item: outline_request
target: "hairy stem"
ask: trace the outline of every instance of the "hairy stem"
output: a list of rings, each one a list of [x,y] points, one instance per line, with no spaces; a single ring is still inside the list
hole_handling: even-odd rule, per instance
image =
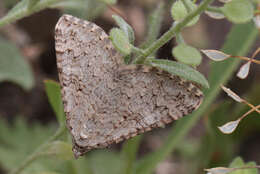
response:
[[[20,7],[15,11],[13,11],[5,16],[0,19],[0,27],[2,27],[7,24],[11,23],[24,17],[28,16],[33,13],[37,12],[51,6],[52,5],[58,2],[63,1],[61,0],[41,0],[43,1],[39,1],[30,8],[28,8],[28,5],[21,5],[22,1],[18,2],[20,3]],[[16,5],[14,8],[17,7]],[[19,5],[18,3],[17,5]]]
[[[213,0],[204,0],[195,10],[190,13],[180,22],[175,25],[174,25],[165,33],[156,41],[148,47],[148,48],[144,50],[144,55],[137,57],[135,61],[133,62],[136,64],[143,64],[148,56],[157,50],[171,39],[175,36],[176,33],[180,32],[182,28],[184,28],[187,23],[189,22],[195,17],[205,11],[207,7]]]

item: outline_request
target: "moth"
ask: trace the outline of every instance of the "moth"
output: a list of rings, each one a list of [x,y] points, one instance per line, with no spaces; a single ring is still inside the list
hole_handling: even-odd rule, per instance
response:
[[[58,71],[67,126],[72,136],[73,142],[73,151],[76,157],[80,156],[92,149],[105,147],[145,132],[149,131],[154,128],[161,127],[190,113],[199,107],[203,99],[203,93],[192,83],[184,80],[179,77],[160,70],[142,65],[125,65],[121,55],[114,47],[108,36],[103,29],[93,23],[68,15],[63,15],[59,20],[55,29],[55,45]]]

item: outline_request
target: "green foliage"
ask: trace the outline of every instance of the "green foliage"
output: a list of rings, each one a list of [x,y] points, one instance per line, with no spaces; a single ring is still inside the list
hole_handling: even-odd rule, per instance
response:
[[[180,21],[182,20],[188,15],[188,11],[184,4],[183,4],[181,0],[176,0],[178,1],[174,2],[171,8],[171,14],[174,20],[176,21]],[[197,20],[198,22],[200,16],[199,15],[197,16],[190,21],[187,25],[187,26],[191,26],[197,23]],[[196,8],[197,7],[192,1],[188,0],[187,2],[189,3],[188,5],[190,6],[192,10]]]
[[[0,122],[0,162],[2,167],[6,170],[10,170],[15,166],[20,165],[21,161],[23,161],[27,156],[29,154],[47,139],[54,131],[54,125],[42,125],[38,123],[30,123],[30,127],[21,117],[17,117],[12,126],[10,128],[5,121],[1,119]],[[36,163],[25,169],[24,173],[31,171],[39,172],[41,168],[49,169],[48,164],[42,161],[44,163]]]
[[[130,25],[121,17],[116,15],[112,15],[112,17],[116,22],[118,26],[119,26],[122,31],[124,31],[124,32],[128,39],[130,43],[130,44],[134,44],[135,38],[134,31]],[[131,59],[131,55],[129,54],[127,55],[125,55],[124,60],[125,64],[129,64]]]
[[[38,123],[26,123],[25,120],[21,119],[23,117],[18,117],[10,128],[4,120],[0,119],[0,163],[3,170],[9,171],[22,163],[26,157],[32,153],[38,147],[46,141],[53,133],[55,129],[55,125],[42,125]],[[61,141],[55,141],[50,143],[43,149],[42,149],[38,155],[38,159],[28,166],[22,171],[22,174],[33,174],[38,173],[42,174],[53,173],[74,174],[76,172],[72,172],[76,167],[79,172],[77,174],[87,174],[87,170],[86,165],[87,162],[85,158],[79,160],[77,165],[71,165],[74,160],[71,149],[71,144]]]
[[[48,98],[49,101],[54,111],[58,121],[60,125],[64,125],[65,123],[65,115],[64,113],[62,100],[61,95],[61,90],[60,85],[56,82],[51,80],[47,80],[44,82],[45,86],[45,90],[47,94]]]
[[[209,85],[205,77],[200,73],[194,69],[184,64],[168,60],[158,59],[148,59],[147,62],[147,64],[152,65],[150,66],[156,67],[163,70],[168,72],[174,75],[177,75],[183,78],[197,83],[202,85],[204,87],[209,88]]]
[[[124,32],[128,38],[128,39],[131,44],[135,44],[134,43],[135,38],[134,31],[130,25],[122,18],[120,16],[114,15],[112,17],[116,22],[118,26],[119,26],[122,31],[124,31]]]
[[[131,52],[131,44],[129,42],[128,36],[126,34],[122,29],[117,28],[113,28],[110,32],[110,39],[111,39],[113,44],[117,50],[125,56],[129,55]]]
[[[34,86],[34,78],[32,73],[31,68],[24,58],[21,54],[17,47],[8,41],[3,39],[4,38],[0,38],[0,82],[4,81],[8,81],[13,82],[19,85],[25,89],[25,90],[29,90],[30,89]]]
[[[202,58],[200,53],[197,49],[186,44],[180,44],[173,48],[172,53],[178,61],[186,64],[194,66],[198,66],[201,62]]]
[[[253,18],[254,14],[254,8],[251,2],[247,0],[232,0],[224,5],[221,9],[226,17],[231,21],[235,23],[243,23],[247,22]]]
[[[236,158],[235,158],[229,166],[231,168],[237,168],[249,166],[256,166],[256,164],[257,163],[253,162],[244,163],[243,159],[239,157],[238,157]],[[250,169],[242,169],[231,172],[228,174],[258,174],[258,169],[256,168],[252,168]]]
[[[142,136],[138,136],[125,143],[120,153],[107,150],[97,150],[90,152],[85,156],[76,161],[72,158],[71,143],[65,142],[63,137],[65,129],[65,117],[61,97],[59,84],[53,81],[45,81],[45,89],[50,103],[56,115],[59,125],[58,131],[53,135],[55,125],[42,125],[34,123],[27,124],[24,120],[18,118],[10,128],[6,122],[0,120],[0,165],[5,170],[11,170],[11,174],[18,173],[28,174],[32,173],[41,174],[103,174],[107,173],[144,174],[152,173],[157,164],[170,155],[173,150],[177,149],[186,158],[192,158],[191,172],[198,171],[203,166],[211,165],[212,156],[217,152],[221,157],[222,163],[228,163],[233,155],[235,140],[245,137],[247,135],[234,135],[232,139],[222,134],[216,129],[216,125],[220,125],[228,119],[226,115],[231,107],[230,103],[224,102],[211,112],[211,105],[220,90],[218,85],[226,83],[238,65],[239,61],[232,59],[221,62],[214,62],[210,64],[209,80],[211,88],[205,90],[205,97],[204,102],[199,109],[190,116],[178,121],[169,136],[160,148],[136,161],[136,158]],[[132,54],[137,55],[135,63],[145,64],[159,68],[170,73],[195,82],[207,88],[209,87],[209,83],[202,74],[185,64],[196,66],[201,63],[201,55],[195,48],[181,43],[171,51],[180,63],[168,60],[154,59],[155,52],[164,44],[175,36],[179,36],[183,28],[195,24],[199,19],[200,14],[204,11],[212,0],[203,0],[199,7],[189,0],[179,0],[172,4],[171,11],[172,17],[176,22],[163,36],[158,39],[165,8],[163,1],[151,14],[148,23],[148,33],[145,42],[140,46],[142,49],[133,46],[135,38],[133,29],[124,19],[118,16],[112,16],[120,28],[113,28],[110,32],[110,37],[114,45],[129,61]],[[6,16],[0,19],[0,27],[46,8],[51,7],[62,7],[67,12],[90,19],[101,13],[104,9],[106,4],[114,4],[116,0],[102,0],[98,1],[86,0],[21,0],[13,7]],[[9,43],[0,39],[0,81],[7,80],[14,82],[29,90],[34,83],[29,66],[24,61],[17,48]],[[248,52],[258,33],[250,22],[249,24],[233,26],[222,49],[223,52],[234,55],[243,55]],[[221,10],[229,20],[235,23],[243,23],[252,19],[253,7],[250,1],[238,0],[233,0],[225,5]],[[210,116],[206,123],[206,135],[193,144],[183,138],[205,112]],[[230,167],[254,166],[256,163],[244,163],[242,159],[238,158],[231,163]],[[234,174],[257,174],[257,169],[245,169],[232,172]],[[232,116],[236,116],[237,112],[242,112],[240,106]],[[253,96],[257,96],[258,89]],[[17,63],[9,63],[13,60]]]
[[[150,174],[158,163],[167,158],[170,153],[176,148],[178,144],[188,132],[195,124],[203,114],[211,109],[211,105],[214,100],[217,96],[220,91],[219,86],[221,84],[225,84],[232,75],[233,71],[237,68],[239,61],[235,60],[229,60],[222,62],[212,62],[209,80],[211,88],[207,90],[204,90],[205,97],[203,102],[198,110],[192,113],[189,117],[185,117],[178,121],[172,129],[168,138],[160,148],[144,157],[138,162],[137,169],[137,174]],[[236,55],[244,55],[247,53],[257,37],[258,33],[257,29],[255,28],[253,24],[246,24],[242,25],[235,25],[231,30],[221,51],[231,54]]]

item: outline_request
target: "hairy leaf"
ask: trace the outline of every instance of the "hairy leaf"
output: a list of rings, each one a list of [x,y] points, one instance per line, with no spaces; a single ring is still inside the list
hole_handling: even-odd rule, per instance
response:
[[[187,65],[173,61],[160,59],[152,59],[152,58],[147,60],[147,63],[151,65],[152,66],[159,68],[170,73],[174,75],[177,75],[183,78],[197,83],[202,85],[204,87],[209,88],[209,86],[208,82],[204,76],[199,72],[192,68]]]
[[[202,57],[201,56],[200,52],[197,49],[186,44],[181,44],[177,46],[172,50],[172,53],[178,61],[179,61],[186,64],[194,66],[198,66],[201,62]]]
[[[247,0],[232,0],[224,5],[221,9],[226,17],[232,22],[237,23],[243,23],[247,22],[253,18],[254,14],[254,8],[251,2]]]
[[[133,44],[134,44],[135,36],[134,34],[134,30],[132,28],[124,19],[117,15],[113,15],[112,18],[116,21],[117,25],[121,28],[120,29],[124,31],[128,38],[130,43]]]
[[[111,39],[113,44],[117,50],[125,56],[129,55],[131,52],[131,46],[129,42],[128,38],[124,31],[118,28],[113,28],[110,32],[110,37]]]
[[[174,20],[176,21],[180,21],[185,18],[188,14],[188,12],[184,5],[181,1],[182,0],[176,0],[178,1],[174,2],[171,8],[171,14]],[[191,26],[195,24],[196,24],[199,19],[200,16],[199,15],[197,16],[188,23],[187,26]],[[194,10],[197,6],[189,0],[190,1],[186,1],[189,2],[189,6],[193,8],[191,9]]]

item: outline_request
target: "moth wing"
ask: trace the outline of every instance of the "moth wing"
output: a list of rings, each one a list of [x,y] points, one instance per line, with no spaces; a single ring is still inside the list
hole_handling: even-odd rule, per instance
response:
[[[57,64],[60,82],[62,89],[62,96],[67,120],[67,124],[73,139],[74,146],[73,148],[75,156],[79,156],[94,148],[103,148],[115,142],[119,142],[156,127],[162,127],[166,124],[178,119],[198,108],[203,98],[201,91],[191,83],[184,81],[178,77],[156,69],[143,66],[127,66],[122,63],[121,55],[116,51],[107,35],[101,28],[94,24],[68,15],[65,15],[61,17],[56,26],[55,33]]]

